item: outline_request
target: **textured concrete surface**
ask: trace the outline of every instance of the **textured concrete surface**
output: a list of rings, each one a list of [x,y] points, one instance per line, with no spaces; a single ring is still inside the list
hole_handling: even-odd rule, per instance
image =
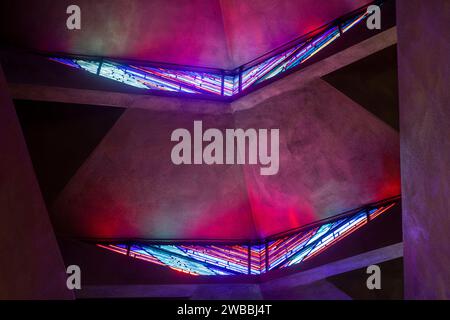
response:
[[[9,96],[1,67],[0,70],[0,216],[1,220],[0,227],[0,299],[68,299],[73,298],[73,293],[66,288],[66,277],[64,265],[61,257],[47,212],[33,169],[12,101]]]
[[[404,266],[405,276],[405,297],[409,299],[450,299],[450,246],[448,245],[450,225],[450,93],[449,89],[450,75],[449,53],[450,49],[450,1],[404,1],[397,1],[399,84],[401,158],[403,201]]]
[[[51,0],[33,1],[19,0],[21,1],[4,1],[2,5],[1,34],[3,39],[23,47],[54,52],[65,52],[77,54],[96,55],[170,63],[220,67],[229,65],[228,52],[219,1],[201,0],[175,0],[170,1],[160,0],[147,1],[143,0],[124,1],[118,0],[102,0],[98,1],[80,0],[75,3],[81,8],[81,30],[67,30],[66,25],[66,8],[74,2],[66,0],[56,2]]]
[[[41,191],[48,209],[60,192],[71,178],[125,110],[125,108],[89,106],[77,104],[71,104],[18,100],[14,100],[16,111],[39,184]]]
[[[261,292],[259,284],[217,284],[215,285],[201,285],[197,287],[190,298],[190,299],[195,300],[260,300],[264,298]]]
[[[154,0],[150,1],[140,0],[125,1],[115,0],[100,0],[96,1],[80,0],[76,3],[81,9],[81,30],[70,31],[66,27],[66,7],[73,3],[67,0],[57,2],[49,0],[34,1],[19,0],[1,2],[0,35],[3,41],[8,41],[23,47],[47,51],[116,57],[151,61],[232,69],[285,43],[370,2],[366,0],[295,0],[259,0],[255,1],[213,0]]]
[[[62,192],[53,209],[53,220],[59,233],[70,236],[102,238],[115,238],[120,237],[164,239],[215,239],[250,239],[256,236],[241,166],[211,165],[174,165],[171,160],[171,149],[177,143],[169,141],[172,131],[178,128],[185,128],[193,132],[193,120],[202,120],[204,129],[210,127],[222,129],[234,127],[232,117],[228,115],[216,116],[199,114],[149,111],[140,109],[127,109],[121,117]]]
[[[173,111],[212,114],[222,114],[231,113],[230,104],[225,102],[220,102],[197,99],[158,96],[146,94],[134,94],[109,91],[105,92],[94,90],[79,89],[37,85],[21,84],[10,84],[9,88],[14,99],[42,101],[83,104],[89,105],[128,108],[135,108],[159,111]]]
[[[236,128],[280,128],[280,169],[278,175],[268,176],[260,176],[258,166],[245,166],[244,171],[246,184],[256,227],[261,237],[263,237],[332,216],[339,212],[400,194],[399,146],[398,133],[383,122],[322,80],[317,79],[295,90],[279,92],[268,87],[262,89],[270,98],[247,110],[239,111],[234,113]]]
[[[108,286],[87,286],[77,292],[77,298],[87,299],[100,298],[164,298],[198,300],[262,300],[263,296],[261,292],[258,284],[239,284],[221,283],[219,284],[183,284],[161,285],[126,285],[118,286],[114,285]]]
[[[275,290],[269,286],[266,286],[262,292],[264,299],[275,300],[351,300],[350,296],[349,296],[334,285],[326,280],[321,280],[303,285],[296,285],[292,287]]]
[[[294,1],[288,0],[260,0],[252,1],[230,0],[220,0],[223,14],[223,22],[230,56],[235,65],[246,63],[298,37],[302,36],[343,15],[365,5],[371,1],[365,0],[344,1],[340,0],[298,0]]]
[[[397,132],[320,79],[316,80],[294,91],[281,93],[271,91],[272,98],[248,110],[220,116],[172,112],[160,112],[128,108],[62,192],[52,210],[52,218],[60,235],[94,238],[203,239],[255,239],[304,225],[368,203],[399,194],[399,150]],[[229,128],[280,128],[280,172],[273,176],[260,176],[259,166],[251,165],[235,166],[173,165],[170,159],[171,148],[170,133],[177,128],[193,128],[193,120],[204,120],[204,127]]]

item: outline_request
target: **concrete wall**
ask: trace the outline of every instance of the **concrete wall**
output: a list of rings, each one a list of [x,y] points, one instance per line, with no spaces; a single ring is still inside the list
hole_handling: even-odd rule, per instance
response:
[[[400,126],[403,209],[404,258],[405,278],[405,299],[450,299],[450,249],[449,243],[450,217],[450,93],[449,89],[450,75],[449,53],[450,49],[450,1],[410,1],[402,0],[397,2],[399,94],[400,102]]]
[[[161,112],[128,108],[62,192],[53,209],[53,218],[60,234],[70,236],[101,238],[201,239],[250,239],[256,237],[252,215],[241,166],[219,165],[174,165],[171,160],[171,149],[177,143],[170,140],[171,134],[176,128],[187,128],[193,134],[193,120],[202,120],[204,129],[210,127],[223,129],[234,127],[232,115],[217,116],[182,112]]]
[[[82,104],[119,106],[128,108],[64,189],[50,211],[58,234],[78,237],[107,238],[130,237],[183,239],[192,238],[248,239],[257,238],[303,225],[373,201],[399,194],[399,167],[398,134],[378,119],[318,77],[395,43],[395,29],[390,29],[264,87],[231,103],[138,94],[128,86],[47,61],[43,58],[9,54],[3,56],[10,67],[9,82],[17,83],[11,87],[18,98],[71,102],[77,101]],[[173,145],[170,141],[170,133],[178,127],[192,128],[193,120],[203,120],[206,126],[222,128],[245,127],[281,129],[281,167],[278,176],[259,176],[259,166],[178,166],[171,165],[170,152]],[[66,89],[54,86],[71,87]]]
[[[317,221],[334,215],[340,212],[396,195],[400,193],[399,144],[398,133],[387,125],[324,81],[317,79],[292,90],[285,90],[280,84],[275,83],[262,89],[267,98],[254,104],[251,95],[243,98],[249,105],[250,109],[234,112],[236,128],[280,128],[280,168],[277,175],[269,176],[261,176],[257,166],[245,166],[244,171],[247,188],[257,230],[262,237]]]
[[[325,24],[367,4],[368,0],[354,0],[350,1],[334,0],[287,0],[260,0],[252,1],[230,0],[220,0],[223,16],[223,24],[227,39],[230,58],[236,66],[247,63],[276,48],[285,44],[290,41],[315,30]]]
[[[245,108],[232,114],[212,115],[188,112],[163,112],[128,108],[63,190],[52,209],[52,216],[59,235],[92,238],[202,239],[236,239],[243,240],[259,238],[314,222],[362,205],[400,194],[398,133],[380,120],[319,78],[292,90],[280,91],[277,83],[261,89],[268,98],[254,104],[250,94]],[[280,171],[274,176],[260,176],[260,165],[173,165],[169,156],[175,143],[170,141],[171,132],[177,128],[187,128],[192,132],[194,120],[202,120],[205,128],[280,128]]]
[[[69,299],[74,297],[66,287],[66,276],[64,267],[44,202],[42,198],[25,143],[13,105],[8,93],[2,71],[0,67],[0,220],[0,299]]]
[[[19,46],[49,52],[65,52],[74,54],[97,55],[149,61],[205,66],[229,67],[229,60],[220,4],[218,0],[194,0],[190,1],[180,0],[167,1],[163,0],[148,1],[144,0],[123,1],[119,0],[101,0],[97,1],[81,0],[76,3],[81,8],[81,30],[68,30],[66,26],[66,7],[75,3],[65,0],[56,2],[49,0],[37,2],[20,0],[3,2],[1,12],[7,13],[0,22],[0,38]]]

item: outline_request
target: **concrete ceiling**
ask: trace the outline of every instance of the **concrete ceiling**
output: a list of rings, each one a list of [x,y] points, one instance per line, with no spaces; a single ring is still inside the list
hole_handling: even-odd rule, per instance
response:
[[[54,1],[50,0],[32,1],[19,0],[1,2],[0,36],[2,41],[30,49],[44,51],[103,56],[230,69],[239,66],[272,50],[333,20],[368,3],[368,0],[260,0],[252,1],[230,0],[147,0],[122,1],[118,0],[76,1],[81,9],[81,30],[67,30],[66,25],[66,9],[73,1]]]
[[[84,111],[82,106],[73,106],[72,111],[64,104],[53,106],[40,105],[17,109],[23,130],[42,190],[45,194],[53,225],[58,235],[87,238],[206,239],[239,240],[258,239],[333,216],[338,213],[400,193],[399,146],[399,133],[377,117],[368,104],[374,99],[356,99],[317,77],[336,60],[329,58],[309,69],[294,73],[229,104],[221,102],[149,96],[145,107],[136,103],[142,96],[129,97],[115,105],[127,108],[124,112],[97,106]],[[280,172],[274,176],[259,176],[259,166],[176,166],[171,163],[170,154],[173,143],[168,139],[175,128],[192,128],[193,120],[203,120],[204,127],[227,128],[280,128]],[[15,58],[24,70],[22,76],[12,80],[33,79],[32,75],[53,75],[52,85],[69,85],[82,80],[86,88],[97,88],[95,83],[112,81],[46,61]],[[369,62],[385,69],[375,72],[359,61],[355,62],[356,74],[362,73],[371,78],[365,83],[383,83],[388,88],[394,74],[390,70],[395,61],[390,54],[375,54]],[[116,103],[113,92],[79,90],[72,93],[62,90],[64,98],[76,97],[81,103],[86,103],[86,94],[94,92],[96,99],[104,95],[113,97],[107,103],[91,102],[98,105]],[[349,51],[339,53],[339,59],[375,47],[374,43],[385,42],[383,36],[373,38]],[[46,100],[41,87],[35,87],[41,93],[39,100]],[[340,72],[339,78],[348,73],[344,67]],[[385,108],[396,108],[392,103]],[[395,88],[389,88],[395,96]]]
[[[207,239],[238,240],[257,239],[328,218],[346,210],[400,194],[399,145],[399,133],[321,79],[317,79],[300,88],[283,92],[276,86],[263,88],[270,97],[251,108],[230,114],[210,115],[197,113],[163,112],[132,108],[126,110],[72,177],[52,205],[52,221],[59,235],[74,237],[110,239],[129,238],[162,239]],[[168,139],[175,128],[192,129],[193,120],[202,120],[204,128],[280,128],[280,171],[275,176],[261,176],[257,165],[230,166],[175,165],[169,160],[173,143]]]
[[[87,111],[72,128],[55,122],[56,131],[43,131],[42,140],[48,157],[55,157],[51,150],[69,141],[73,148],[88,141],[92,143],[68,169],[55,166],[49,172],[66,173],[51,189],[47,201],[54,227],[59,235],[93,238],[199,239],[258,239],[327,218],[343,211],[392,196],[400,193],[399,147],[398,132],[362,107],[366,100],[355,99],[314,75],[309,81],[306,73],[295,73],[230,104],[163,97],[150,103],[165,111],[133,107],[132,99],[122,103],[128,110],[115,116],[101,128],[90,129],[89,123],[99,120]],[[47,0],[27,6],[28,19],[23,18],[14,22],[15,28],[0,28],[3,37],[27,47],[42,50],[90,54],[230,68],[249,60],[361,5],[360,1],[252,1],[174,1],[167,3],[157,0],[151,2],[99,1],[93,3],[81,1],[83,20],[82,30],[68,32],[65,28],[65,0],[54,4]],[[167,159],[173,145],[168,138],[175,128],[191,128],[193,120],[204,120],[204,127],[227,128],[282,128],[280,135],[280,173],[275,176],[260,176],[257,167],[251,165],[218,167],[197,166],[175,166]],[[33,66],[33,60],[16,58],[16,62],[25,70],[22,76],[28,82],[34,75],[53,74],[57,86],[91,77],[82,83],[91,89],[95,81],[107,82],[112,80],[100,78],[74,70],[47,61]],[[0,25],[19,18],[20,1],[8,5],[10,15]],[[43,155],[28,137],[29,150],[39,174],[39,162],[33,154]],[[208,103],[208,109],[225,110],[219,114],[201,112],[201,103]],[[21,115],[24,134],[29,137],[35,131],[26,129],[27,123]],[[185,112],[194,103],[200,112]],[[90,131],[87,141],[77,130]],[[172,104],[180,104],[178,111],[169,111]],[[62,137],[52,145],[47,145],[56,135]],[[37,17],[48,19],[44,25]],[[365,70],[363,65],[358,64],[357,70]],[[123,11],[129,13],[119,19]]]

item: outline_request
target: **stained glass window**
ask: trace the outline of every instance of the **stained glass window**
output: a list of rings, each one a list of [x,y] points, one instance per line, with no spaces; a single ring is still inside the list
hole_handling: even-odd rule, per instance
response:
[[[175,270],[194,275],[216,275],[261,274],[270,270],[279,269],[303,262],[321,253],[336,243],[390,209],[399,202],[395,201],[388,204],[362,209],[348,216],[344,217],[285,236],[281,236],[274,239],[264,240],[256,244],[225,245],[219,244],[177,244],[165,245],[140,243],[98,244],[100,247],[152,263],[169,267]]]
[[[231,71],[222,70],[206,71],[194,71],[189,67],[170,68],[153,66],[136,63],[121,63],[104,58],[98,61],[90,59],[62,57],[51,57],[50,59],[68,66],[79,69],[135,87],[143,89],[207,96],[232,97],[242,92],[246,92],[254,86],[274,77],[278,76],[302,64],[367,17],[367,11],[363,11],[341,23],[330,24],[322,31],[308,39],[296,44],[280,53],[274,55],[250,67],[241,67]]]

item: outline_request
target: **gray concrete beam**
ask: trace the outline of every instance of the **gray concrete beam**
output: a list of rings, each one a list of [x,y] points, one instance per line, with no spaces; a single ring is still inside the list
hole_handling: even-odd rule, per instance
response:
[[[17,99],[41,101],[69,103],[82,104],[98,106],[107,106],[127,108],[135,108],[159,111],[177,111],[210,114],[219,114],[230,113],[230,107],[229,103],[224,102],[195,99],[190,99],[175,97],[166,97],[147,94],[135,94],[105,91],[70,88],[28,84],[9,83],[9,90],[13,99]]]
[[[403,257],[403,243],[398,243],[351,257],[334,262],[315,268],[276,279],[265,282],[261,284],[262,291],[273,290],[280,290],[298,286],[305,285],[318,281],[323,280],[329,277],[365,267],[398,258]]]

